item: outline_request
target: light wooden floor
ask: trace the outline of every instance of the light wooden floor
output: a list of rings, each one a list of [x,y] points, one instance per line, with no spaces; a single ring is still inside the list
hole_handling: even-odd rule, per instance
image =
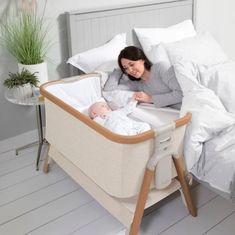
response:
[[[123,229],[123,226],[114,218],[92,198],[77,184],[71,179],[55,164],[52,167],[50,173],[46,175],[41,171],[41,166],[39,171],[35,171],[36,147],[22,151],[17,157],[12,150],[5,153],[0,153],[0,235],[21,235],[25,234],[36,235],[63,235],[67,234],[80,235],[114,235]],[[160,203],[154,211],[144,217],[141,227],[140,235],[195,235],[207,234],[210,235],[235,235],[235,205],[227,201],[201,186],[197,186],[192,190],[198,209],[198,217],[194,218],[189,216],[181,200],[181,197],[177,194],[172,198]]]

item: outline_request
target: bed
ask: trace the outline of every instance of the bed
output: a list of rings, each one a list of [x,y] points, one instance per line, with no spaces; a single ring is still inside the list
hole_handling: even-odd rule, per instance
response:
[[[182,189],[186,205],[191,215],[196,216],[196,209],[193,203],[187,181],[185,177],[186,173],[184,165],[183,152],[184,135],[186,126],[191,121],[191,112],[182,115],[178,112],[171,109],[158,109],[148,106],[138,105],[134,113],[135,117],[152,124],[152,129],[138,135],[126,136],[113,133],[95,122],[88,117],[86,111],[88,106],[102,97],[102,89],[108,70],[114,66],[114,57],[110,59],[114,51],[127,44],[140,46],[136,36],[136,31],[142,27],[166,27],[193,18],[193,11],[194,5],[192,0],[174,1],[166,1],[161,0],[148,3],[120,6],[114,8],[96,9],[84,11],[77,11],[66,13],[68,26],[69,46],[70,56],[74,58],[70,60],[71,68],[71,77],[57,81],[46,83],[40,87],[41,94],[45,97],[46,125],[46,138],[50,145],[49,151],[44,166],[44,172],[48,172],[51,159],[59,165],[76,181],[116,218],[126,226],[125,234],[137,235],[144,210],[176,191]],[[187,36],[192,36],[193,32],[189,31]],[[181,26],[177,26],[175,30],[178,31]],[[162,173],[164,168],[168,174]],[[115,44],[115,49],[109,48]],[[81,70],[87,73],[81,75]],[[97,48],[91,52],[90,48]],[[91,73],[94,69],[97,73]]]

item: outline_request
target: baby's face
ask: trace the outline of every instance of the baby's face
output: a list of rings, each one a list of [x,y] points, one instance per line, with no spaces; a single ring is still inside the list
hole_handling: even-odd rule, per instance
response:
[[[98,116],[102,117],[103,119],[107,113],[107,112],[111,111],[110,107],[106,104],[108,103],[102,102],[97,102],[97,103],[93,105],[92,111],[92,115],[94,118]]]

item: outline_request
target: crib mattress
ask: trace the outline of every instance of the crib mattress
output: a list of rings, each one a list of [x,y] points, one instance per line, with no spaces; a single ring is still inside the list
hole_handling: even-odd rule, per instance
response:
[[[51,92],[58,84],[66,82],[66,80],[59,82],[46,84],[44,87],[41,87],[41,91],[45,98],[46,122],[46,138],[48,142],[68,160],[78,168],[107,193],[113,196],[121,198],[125,198],[134,196],[138,194],[143,177],[146,165],[154,150],[153,132],[151,131],[135,136],[122,136],[112,133],[90,119],[79,111],[74,107],[65,102],[58,94]],[[157,109],[150,107],[139,107],[136,112],[137,116],[141,113],[144,121],[152,122],[153,119],[156,123],[156,115],[159,119],[159,125],[162,125],[178,118],[179,113],[168,109]],[[183,137],[180,131],[176,137],[178,143],[182,141]],[[172,166],[172,177],[177,176],[174,168]],[[79,86],[79,82],[75,78],[73,85]],[[99,75],[93,75],[95,81]],[[47,89],[53,85],[53,89]]]

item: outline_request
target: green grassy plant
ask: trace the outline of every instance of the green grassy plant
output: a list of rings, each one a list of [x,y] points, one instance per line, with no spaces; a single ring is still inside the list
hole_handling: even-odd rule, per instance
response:
[[[19,63],[24,64],[36,64],[41,63],[44,61],[48,47],[48,43],[46,40],[46,36],[48,32],[48,27],[44,27],[44,22],[42,16],[41,18],[33,11],[20,10],[17,14],[11,13],[5,16],[2,22],[1,27],[1,41],[4,47],[16,58]]]

